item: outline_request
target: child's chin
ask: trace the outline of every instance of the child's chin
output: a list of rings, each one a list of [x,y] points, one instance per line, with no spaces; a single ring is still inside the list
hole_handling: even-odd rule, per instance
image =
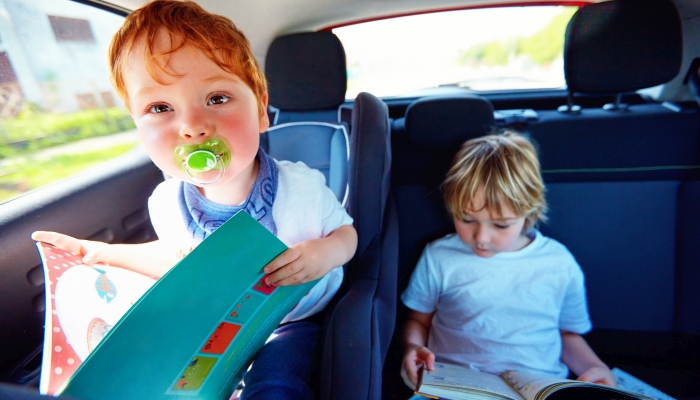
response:
[[[199,187],[214,187],[219,185],[226,178],[226,174],[221,174],[221,171],[217,170],[214,170],[206,172],[194,176],[194,179],[189,179],[186,175],[184,178],[185,181],[192,183]]]
[[[472,252],[473,250],[474,254],[481,258],[490,258],[494,256],[494,255],[498,253],[492,250],[481,250],[473,248],[472,247]]]

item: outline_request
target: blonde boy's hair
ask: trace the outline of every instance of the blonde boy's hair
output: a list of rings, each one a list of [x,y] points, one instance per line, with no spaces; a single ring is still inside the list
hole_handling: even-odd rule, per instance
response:
[[[447,207],[452,216],[461,219],[465,210],[481,211],[474,209],[473,201],[478,190],[483,188],[485,197],[484,208],[498,216],[502,216],[503,202],[507,203],[519,217],[525,217],[524,232],[534,226],[537,222],[546,220],[545,214],[547,207],[544,195],[545,186],[541,177],[539,161],[534,145],[524,136],[512,131],[506,131],[501,134],[494,134],[466,141],[455,156],[443,186]]]
[[[249,43],[243,33],[237,29],[231,20],[222,16],[209,13],[194,2],[173,0],[155,0],[129,14],[121,27],[112,39],[109,52],[110,79],[117,92],[128,107],[128,97],[123,75],[127,60],[136,43],[143,38],[146,42],[145,50],[146,68],[153,79],[162,84],[156,73],[157,69],[171,76],[178,76],[166,69],[158,61],[179,50],[188,46],[198,49],[225,71],[236,74],[251,88],[257,99],[259,115],[262,116],[266,110],[262,99],[267,93],[267,81],[255,58]],[[154,53],[154,43],[157,33],[163,29],[170,37],[172,47],[167,51]]]

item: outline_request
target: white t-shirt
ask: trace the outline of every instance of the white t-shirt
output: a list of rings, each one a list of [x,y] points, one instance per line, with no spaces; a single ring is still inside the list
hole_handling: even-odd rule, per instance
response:
[[[587,309],[583,273],[572,255],[562,244],[535,231],[534,241],[519,251],[499,253],[490,258],[477,257],[454,233],[429,244],[424,251],[401,298],[408,308],[424,313],[434,313],[427,346],[436,355],[436,360],[454,363],[487,372],[499,374],[507,370],[521,370],[566,377],[569,369],[560,361],[562,346],[560,329],[581,334],[592,329]]]
[[[277,192],[273,206],[273,217],[277,230],[277,237],[288,246],[292,246],[303,241],[325,237],[340,226],[353,224],[353,220],[339,202],[334,194],[325,184],[325,179],[322,173],[308,167],[303,162],[276,161],[279,171]],[[149,199],[149,210],[151,221],[160,241],[172,247],[173,255],[179,249],[189,246],[192,242],[183,220],[178,201],[178,192],[181,181],[174,179],[169,179],[158,185]],[[285,318],[282,322],[286,322],[305,318],[322,310],[339,288],[343,278],[343,267],[337,267],[324,276]]]

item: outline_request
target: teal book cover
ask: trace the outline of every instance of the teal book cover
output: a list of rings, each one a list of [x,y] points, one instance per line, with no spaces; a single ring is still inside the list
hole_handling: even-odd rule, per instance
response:
[[[276,287],[264,285],[263,267],[288,248],[281,241],[245,212],[239,212],[210,235],[189,254],[146,291],[108,331],[70,377],[63,376],[65,389],[53,393],[84,399],[126,399],[131,398],[164,399],[228,399],[257,352],[285,316],[317,282],[311,282],[297,286]],[[101,302],[110,302],[110,296],[118,295],[120,286],[109,280],[112,272],[96,267],[96,285]],[[47,291],[47,336],[61,330],[57,324],[51,328],[51,316],[56,321],[55,305],[50,302],[54,296]],[[50,260],[58,260],[47,244],[38,243],[46,271],[52,269]],[[49,360],[46,376],[56,375],[57,369]],[[48,351],[56,356],[54,349],[61,346],[48,344]]]

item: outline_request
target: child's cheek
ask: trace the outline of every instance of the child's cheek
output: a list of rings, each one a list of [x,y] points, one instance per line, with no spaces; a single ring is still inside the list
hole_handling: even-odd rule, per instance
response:
[[[180,177],[180,172],[174,163],[173,153],[176,143],[172,143],[156,131],[139,129],[140,136],[145,149],[151,159],[157,167],[166,173],[171,176]]]

